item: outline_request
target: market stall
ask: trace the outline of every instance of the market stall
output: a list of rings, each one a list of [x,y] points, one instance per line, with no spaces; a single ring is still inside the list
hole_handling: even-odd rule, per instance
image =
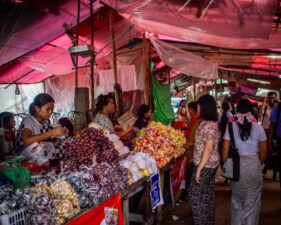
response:
[[[157,61],[174,70],[193,86],[193,100],[198,95],[196,82],[205,82],[205,94],[207,82],[211,84],[212,95],[218,97],[218,88],[216,79],[220,78],[220,95],[222,99],[222,79],[227,79],[245,86],[251,86],[257,89],[256,78],[271,83],[269,87],[280,91],[280,30],[277,25],[273,33],[272,19],[277,9],[273,0],[249,4],[227,2],[226,6],[212,2],[206,7],[194,1],[167,1],[167,4],[160,4],[162,0],[130,1],[87,1],[76,2],[68,0],[57,5],[40,5],[18,1],[3,5],[7,13],[1,30],[4,35],[0,56],[0,83],[6,85],[5,90],[15,84],[15,97],[9,93],[4,95],[15,98],[16,107],[19,101],[16,99],[20,89],[17,85],[44,82],[39,92],[46,92],[53,95],[59,111],[63,113],[73,110],[79,110],[76,104],[81,103],[83,110],[83,115],[93,110],[96,96],[114,91],[118,115],[121,111],[121,100],[126,99],[123,110],[133,112],[143,102],[152,105],[152,93],[154,105],[154,120],[164,123],[152,122],[145,128],[141,129],[132,143],[132,152],[127,148],[117,136],[101,129],[96,123],[84,129],[87,119],[83,118],[82,130],[78,136],[61,141],[59,151],[55,150],[54,155],[60,158],[59,168],[48,171],[42,171],[42,165],[35,165],[43,154],[52,153],[53,147],[44,142],[33,145],[29,149],[35,157],[29,162],[24,162],[24,158],[9,159],[1,163],[2,179],[0,188],[1,224],[13,224],[20,221],[26,224],[105,224],[105,219],[127,225],[132,221],[151,225],[155,220],[160,225],[173,205],[178,192],[184,184],[186,165],[185,151],[183,147],[185,140],[183,133],[165,125],[174,120],[174,114],[171,107],[170,72],[166,78],[168,85],[161,83],[153,73],[157,68],[152,67],[152,60]],[[87,46],[91,51],[89,55],[73,61],[72,47],[81,48]],[[144,212],[132,212],[133,200],[140,197],[145,206]],[[22,94],[22,111],[27,111],[26,96]],[[32,22],[29,18],[30,10],[37,19]],[[76,96],[79,87],[83,95]],[[221,14],[221,10],[230,12],[226,15]],[[91,5],[91,14],[87,5]]]
[[[131,152],[122,144],[117,135],[112,134],[93,123],[88,127],[82,130],[78,136],[64,140],[63,157],[59,173],[55,170],[40,172],[41,168],[34,168],[35,164],[19,163],[25,158],[1,163],[3,180],[6,184],[0,187],[1,209],[1,224],[9,224],[10,218],[18,218],[18,214],[24,214],[21,218],[24,224],[74,224],[78,221],[84,221],[83,224],[98,224],[91,219],[97,210],[101,212],[93,218],[101,218],[107,215],[104,207],[109,208],[108,202],[120,201],[120,205],[115,206],[119,211],[113,211],[122,222],[127,225],[131,221],[152,224],[154,220],[161,221],[157,218],[162,218],[160,207],[156,211],[156,215],[152,210],[162,203],[156,201],[156,205],[152,205],[151,194],[152,187],[150,179],[157,173],[159,177],[160,192],[171,192],[163,187],[164,178],[163,174],[179,161],[184,153],[183,146],[185,139],[182,133],[160,123],[151,122],[147,128],[143,128],[138,134],[133,143],[134,148]],[[130,199],[142,191],[146,209],[144,214],[130,212]],[[21,174],[20,181],[16,178],[11,178],[17,174]],[[5,167],[6,163],[10,164],[10,168]]]

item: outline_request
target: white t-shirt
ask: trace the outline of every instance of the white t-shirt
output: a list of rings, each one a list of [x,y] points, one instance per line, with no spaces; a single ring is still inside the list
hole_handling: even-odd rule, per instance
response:
[[[258,143],[261,141],[266,141],[267,139],[265,132],[261,125],[257,124],[259,123],[252,122],[251,134],[249,138],[245,141],[242,140],[239,134],[239,131],[238,122],[236,121],[232,123],[233,125],[233,131],[235,143],[236,148],[238,149],[239,155],[253,155],[257,154],[258,148]],[[227,140],[231,140],[230,137],[228,126],[228,125],[227,126],[223,140],[224,139]]]
[[[273,108],[268,105],[267,106],[267,109],[265,114],[263,118],[262,125],[264,129],[269,129],[270,123],[269,119],[271,114],[272,109]]]
[[[46,120],[44,124],[45,125],[40,124],[33,116],[28,116],[24,118],[19,128],[16,141],[15,148],[17,152],[20,152],[25,146],[21,138],[22,132],[23,130],[27,128],[28,129],[32,132],[32,135],[36,135],[40,134],[45,133],[53,128],[51,123],[50,120]]]

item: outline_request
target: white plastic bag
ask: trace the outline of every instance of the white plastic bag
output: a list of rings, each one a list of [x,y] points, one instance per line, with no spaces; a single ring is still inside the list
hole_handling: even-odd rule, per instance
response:
[[[54,159],[56,154],[56,149],[52,142],[36,142],[26,147],[25,148],[22,152],[21,150],[21,155],[25,156],[29,162],[42,166],[43,165],[45,165],[49,163],[49,159]]]

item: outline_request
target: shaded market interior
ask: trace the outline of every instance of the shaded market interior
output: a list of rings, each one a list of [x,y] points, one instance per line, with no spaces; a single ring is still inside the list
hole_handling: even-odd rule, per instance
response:
[[[46,92],[54,97],[56,104],[55,112],[69,117],[71,113],[81,112],[83,116],[78,113],[75,118],[78,129],[82,129],[94,116],[95,100],[100,94],[117,93],[114,87],[118,83],[122,90],[117,103],[119,116],[128,111],[135,113],[142,102],[153,106],[152,84],[151,77],[156,77],[159,82],[170,87],[171,96],[177,98],[173,107],[178,106],[179,99],[195,100],[207,93],[213,95],[217,101],[219,111],[221,111],[220,103],[224,97],[231,96],[232,102],[237,103],[241,96],[246,95],[254,101],[261,102],[269,90],[276,91],[281,98],[281,0],[250,1],[246,0],[235,1],[231,0],[117,0],[52,0],[48,1],[32,0],[2,0],[0,7],[0,94],[1,98],[0,107],[1,111],[11,111],[20,115],[28,113],[28,105],[39,92]],[[88,46],[87,53],[75,55],[71,54],[70,47]],[[271,198],[270,192],[273,185],[275,190],[276,184],[265,183],[266,197]],[[174,222],[169,214],[166,224],[180,224],[180,221]],[[79,105],[79,101],[86,96],[88,100]],[[225,196],[219,196],[219,201],[224,202]],[[228,191],[222,190],[223,194],[229,195]],[[180,214],[185,213],[184,209],[180,209]],[[223,217],[221,225],[226,221]]]

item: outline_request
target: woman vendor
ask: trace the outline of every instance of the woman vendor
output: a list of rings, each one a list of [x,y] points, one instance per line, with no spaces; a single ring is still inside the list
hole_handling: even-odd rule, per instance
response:
[[[53,113],[55,101],[49,94],[41,93],[35,97],[33,103],[30,104],[29,109],[30,116],[25,117],[20,125],[15,146],[16,152],[27,157],[28,160],[34,163],[44,166],[49,164],[49,158],[51,158],[51,150],[49,145],[48,148],[46,143],[51,143],[48,141],[53,141],[53,137],[59,136],[63,135],[68,136],[68,130],[65,128],[60,126],[55,128],[53,128],[51,123],[49,119]],[[41,141],[45,141],[45,148],[41,146],[39,149],[39,145]]]
[[[130,127],[126,130],[120,129],[120,127],[121,126],[117,125],[114,127],[112,122],[109,117],[109,116],[115,112],[115,106],[114,101],[112,97],[108,95],[100,95],[97,100],[96,109],[98,112],[93,121],[94,122],[98,123],[103,129],[107,129],[110,133],[114,133],[120,137],[121,138],[123,138],[127,136],[131,132],[133,128],[131,127]]]
[[[152,115],[150,106],[146,105],[147,104],[142,104],[139,108],[137,114],[138,117],[134,125],[134,127],[138,128],[139,130],[143,128],[147,127],[148,124],[151,118],[151,114]]]
[[[137,114],[138,117],[135,123],[134,124],[133,131],[131,133],[131,139],[133,139],[136,135],[142,128],[146,128],[148,126],[150,119],[151,121],[151,116],[152,114],[150,106],[145,104],[142,104],[139,108]]]
[[[179,121],[184,121],[188,119],[188,116],[186,108],[186,102],[185,100],[181,100],[179,106],[177,113],[178,122]]]

